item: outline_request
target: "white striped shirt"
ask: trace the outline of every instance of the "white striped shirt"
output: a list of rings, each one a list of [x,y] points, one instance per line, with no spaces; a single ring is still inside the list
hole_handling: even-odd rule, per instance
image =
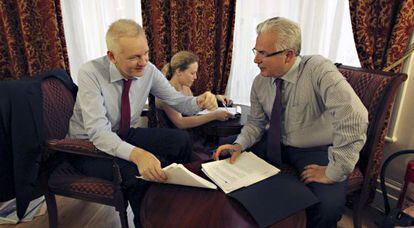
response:
[[[328,150],[329,163],[326,170],[327,177],[335,181],[344,181],[352,171],[359,158],[359,153],[366,140],[366,132],[368,124],[368,112],[350,85],[338,70],[334,64],[321,56],[306,56],[297,58],[295,63],[289,71],[283,76],[282,101],[282,140],[285,145],[303,148],[332,144]],[[275,78],[257,75],[253,83],[251,93],[251,110],[246,123],[236,141],[245,149],[251,146],[261,139],[265,129],[269,122],[276,91],[274,83]]]

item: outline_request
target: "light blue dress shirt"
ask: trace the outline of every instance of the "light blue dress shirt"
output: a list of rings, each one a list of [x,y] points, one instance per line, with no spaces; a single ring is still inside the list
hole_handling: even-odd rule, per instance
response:
[[[73,114],[70,120],[68,137],[74,138],[89,139],[100,150],[114,156],[129,160],[130,153],[135,146],[123,141],[117,134],[120,122],[121,98],[123,86],[122,76],[114,64],[110,62],[106,56],[85,63],[80,69],[78,76],[78,92]],[[182,113],[190,115],[196,113],[201,110],[197,105],[195,97],[185,96],[173,88],[165,77],[152,63],[148,63],[145,68],[143,76],[134,78],[129,93],[131,109],[131,127],[135,127],[137,124],[149,93],[159,98]]]

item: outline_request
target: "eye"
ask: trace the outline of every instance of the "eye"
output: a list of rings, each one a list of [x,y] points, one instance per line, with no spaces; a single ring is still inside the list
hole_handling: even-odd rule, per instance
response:
[[[267,54],[267,52],[263,51],[258,51],[259,54],[263,56],[266,56]]]

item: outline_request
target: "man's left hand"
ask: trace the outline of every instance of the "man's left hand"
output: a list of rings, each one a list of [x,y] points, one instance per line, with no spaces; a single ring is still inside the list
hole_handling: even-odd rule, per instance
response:
[[[334,181],[333,181],[327,177],[325,173],[326,169],[327,166],[320,166],[315,164],[311,164],[304,167],[304,170],[301,175],[301,181],[302,181],[307,184],[308,183],[315,182],[319,183],[328,184],[334,183]]]
[[[197,104],[200,108],[204,109],[213,110],[217,109],[218,105],[217,106],[217,101],[215,95],[208,91],[202,94],[197,97]]]

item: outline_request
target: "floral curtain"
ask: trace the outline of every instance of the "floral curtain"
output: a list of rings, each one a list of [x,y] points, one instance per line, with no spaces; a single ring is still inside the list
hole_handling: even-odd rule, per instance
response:
[[[147,36],[150,48],[150,60],[160,69],[165,65],[176,52],[183,50],[189,50],[195,53],[200,57],[198,77],[192,88],[195,95],[199,94],[208,90],[221,95],[225,91],[230,71],[235,13],[235,0],[196,0],[192,1],[172,0],[160,1],[142,0],[141,4],[142,8],[143,25]]]
[[[407,49],[414,26],[414,0],[349,0],[352,24],[354,32],[354,37],[360,62],[363,68],[377,69],[382,70],[402,57]],[[401,69],[400,65],[392,70],[398,73]]]
[[[0,80],[12,80],[26,77],[30,77],[39,73],[56,68],[62,68],[69,71],[69,64],[66,49],[61,11],[60,0],[0,0]]]

